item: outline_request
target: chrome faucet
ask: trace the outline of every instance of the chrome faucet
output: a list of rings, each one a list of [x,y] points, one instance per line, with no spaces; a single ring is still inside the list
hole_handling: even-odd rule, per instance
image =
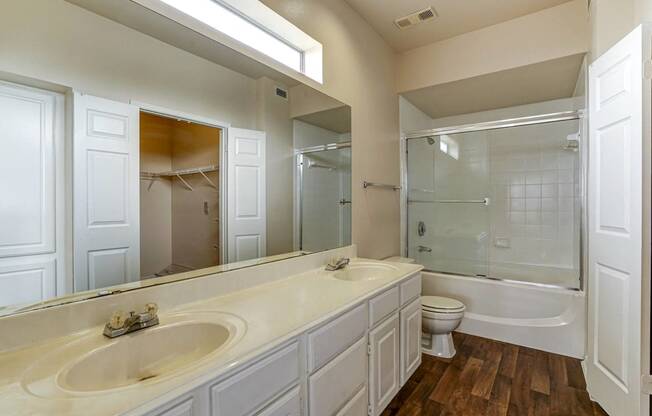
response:
[[[157,315],[158,307],[155,303],[149,303],[145,305],[145,310],[139,313],[132,311],[128,314],[121,311],[118,311],[113,314],[110,321],[105,325],[103,333],[106,337],[113,338],[132,332],[154,326],[159,324],[159,320]]]
[[[328,271],[334,271],[342,269],[347,266],[350,262],[350,258],[341,257],[343,258],[333,259],[326,265],[325,270]]]

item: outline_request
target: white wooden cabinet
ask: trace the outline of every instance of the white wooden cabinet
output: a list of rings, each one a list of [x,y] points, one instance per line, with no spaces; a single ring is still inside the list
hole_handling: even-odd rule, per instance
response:
[[[400,315],[400,333],[401,337],[400,354],[401,380],[401,386],[403,386],[410,376],[414,373],[421,363],[421,337],[422,315],[420,298],[417,298],[401,310]]]
[[[399,361],[400,357],[399,352],[400,345],[399,314],[397,312],[369,333],[369,384],[370,414],[373,416],[379,415],[398,392],[400,388],[400,366]]]
[[[238,371],[212,381],[148,413],[149,416],[377,416],[382,412],[421,363],[421,315],[420,298],[421,278],[418,274],[391,287],[370,299],[364,300],[329,321],[309,329],[295,339],[247,364]]]

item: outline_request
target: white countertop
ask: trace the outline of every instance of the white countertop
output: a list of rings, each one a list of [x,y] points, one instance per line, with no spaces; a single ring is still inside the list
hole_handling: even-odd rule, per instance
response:
[[[174,398],[230,371],[242,364],[288,341],[299,334],[326,321],[356,304],[378,293],[421,270],[421,265],[392,263],[397,269],[396,273],[385,278],[363,281],[345,281],[326,276],[321,268],[299,274],[280,280],[224,295],[202,300],[160,312],[159,316],[161,324],[165,324],[171,314],[197,311],[226,313],[235,315],[246,322],[246,333],[239,341],[196,370],[182,372],[169,379],[144,381],[132,387],[104,394],[72,395],[61,395],[55,398],[36,395],[25,389],[24,375],[37,360],[46,361],[54,367],[61,367],[61,363],[56,363],[56,350],[81,338],[97,337],[97,342],[103,342],[102,327],[96,327],[55,339],[50,339],[25,348],[0,354],[0,415],[93,415],[138,414],[153,409]],[[43,374],[43,383],[51,382],[53,375]],[[356,259],[364,262],[373,260]]]

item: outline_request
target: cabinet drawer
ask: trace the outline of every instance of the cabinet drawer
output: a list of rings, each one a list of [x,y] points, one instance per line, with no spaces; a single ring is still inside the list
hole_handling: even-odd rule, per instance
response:
[[[241,416],[248,415],[266,405],[273,398],[298,383],[299,377],[299,361],[298,342],[294,343],[278,351],[218,384],[211,387],[212,409],[212,416]]]
[[[194,400],[192,396],[186,400],[167,409],[157,413],[155,413],[151,416],[193,416],[193,402]]]
[[[335,416],[368,416],[368,403],[367,390],[364,386]]]
[[[300,416],[301,414],[300,387],[296,387],[285,395],[256,415],[258,416]]]
[[[310,372],[317,370],[338,354],[343,351],[365,334],[367,327],[367,309],[366,302],[312,332],[308,336],[308,367]]]
[[[367,346],[366,337],[361,339],[309,378],[309,415],[314,416],[331,416],[344,407],[347,403],[366,383],[368,373],[367,368]]]
[[[421,295],[421,275],[420,273],[400,284],[400,300],[401,306],[406,304],[413,299]]]
[[[395,287],[375,297],[369,301],[369,326],[373,327],[382,321],[386,317],[390,315],[398,309],[399,305],[399,291],[398,287]]]

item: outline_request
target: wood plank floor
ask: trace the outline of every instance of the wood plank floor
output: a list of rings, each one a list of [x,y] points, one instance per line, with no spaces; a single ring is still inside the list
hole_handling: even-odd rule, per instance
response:
[[[579,360],[514,345],[454,332],[457,354],[453,359],[447,360],[424,355],[422,364],[383,413],[382,416],[404,415],[445,416],[605,416],[605,412],[589,398]]]

